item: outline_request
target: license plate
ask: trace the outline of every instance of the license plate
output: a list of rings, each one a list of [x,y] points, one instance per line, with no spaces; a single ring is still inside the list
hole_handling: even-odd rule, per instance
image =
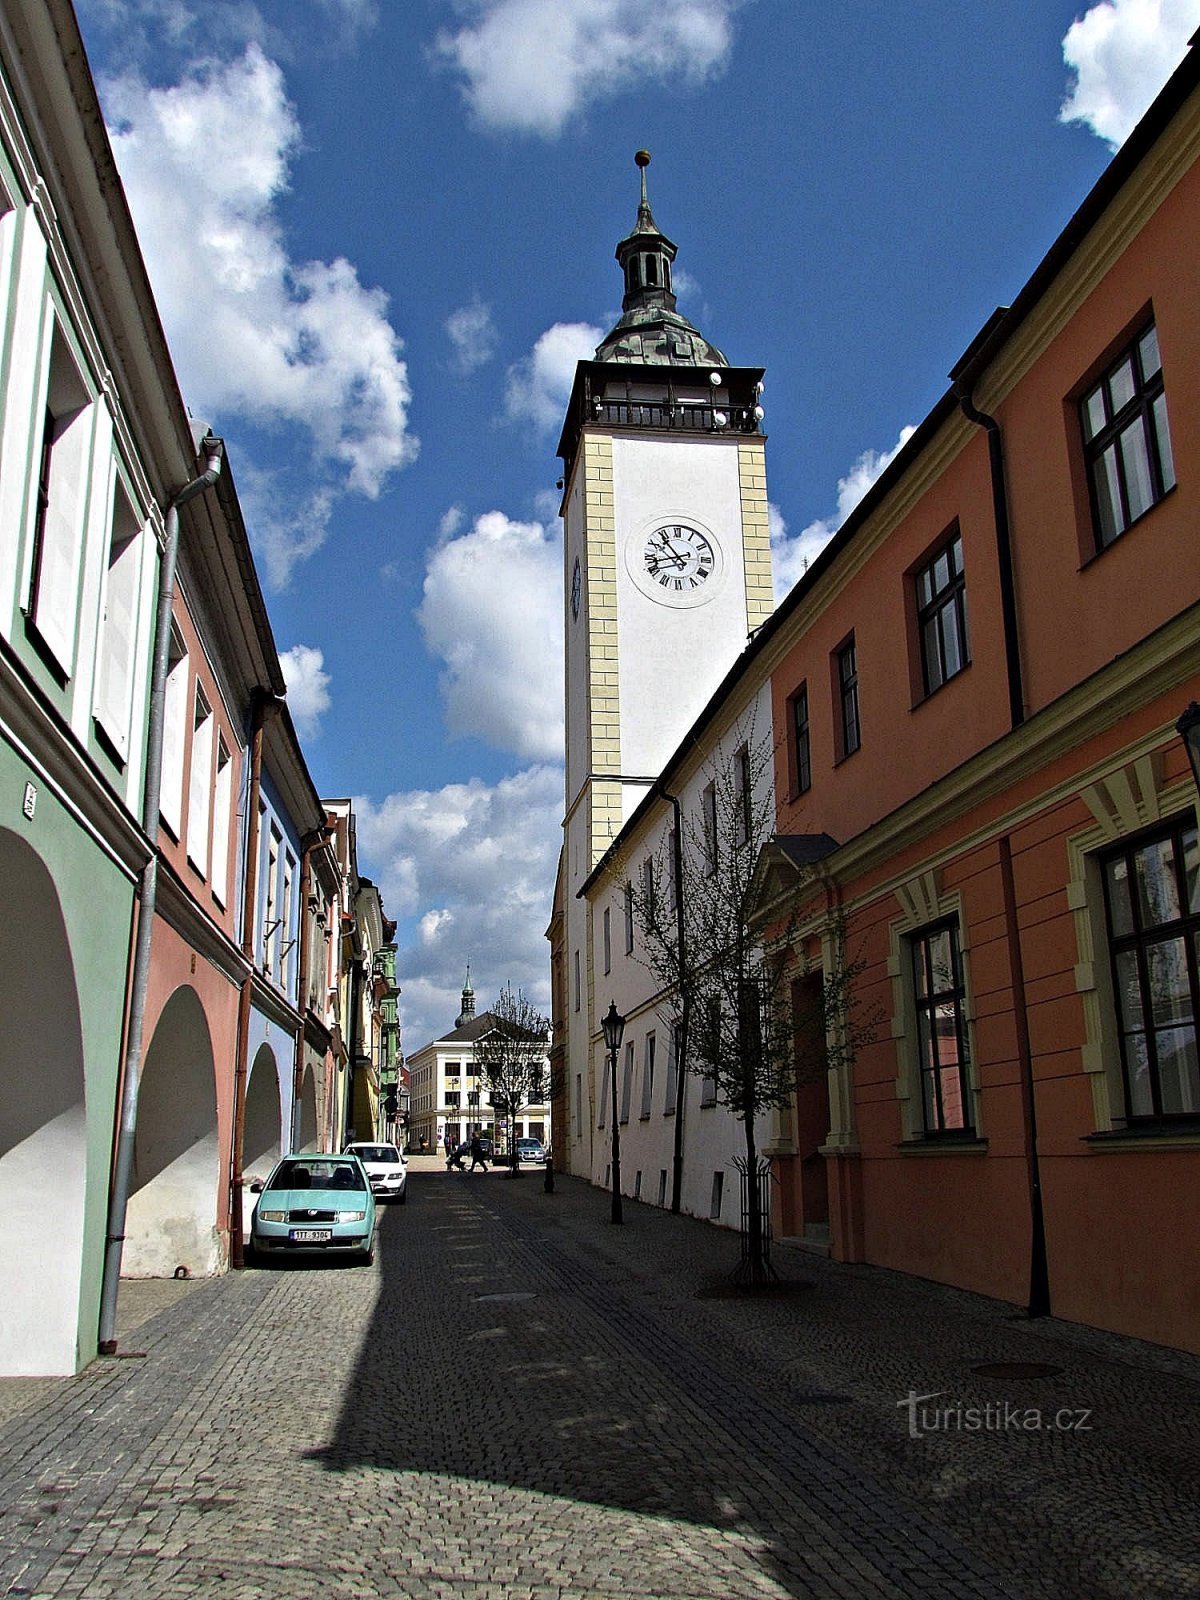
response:
[[[328,1228],[296,1228],[289,1231],[289,1241],[298,1243],[321,1242],[329,1242],[332,1238],[332,1230]]]

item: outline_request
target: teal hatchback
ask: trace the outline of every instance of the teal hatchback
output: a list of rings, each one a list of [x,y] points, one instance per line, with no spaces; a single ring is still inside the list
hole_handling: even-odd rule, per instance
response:
[[[261,1259],[271,1254],[350,1254],[367,1264],[373,1260],[376,1208],[366,1171],[356,1155],[345,1153],[338,1155],[305,1154],[289,1156],[280,1161],[258,1193],[251,1221],[250,1247]]]

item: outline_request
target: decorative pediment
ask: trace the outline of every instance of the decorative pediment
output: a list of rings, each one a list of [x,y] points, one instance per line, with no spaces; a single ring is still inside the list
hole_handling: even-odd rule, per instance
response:
[[[822,862],[839,848],[839,842],[826,833],[775,835],[761,848],[749,885],[748,902],[757,911],[762,913],[782,899],[812,885]]]

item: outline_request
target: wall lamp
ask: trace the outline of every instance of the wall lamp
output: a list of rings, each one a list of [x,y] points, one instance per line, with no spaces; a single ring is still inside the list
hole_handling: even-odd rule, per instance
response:
[[[1176,728],[1182,739],[1189,759],[1195,784],[1200,792],[1200,705],[1193,701],[1187,707],[1177,721]]]

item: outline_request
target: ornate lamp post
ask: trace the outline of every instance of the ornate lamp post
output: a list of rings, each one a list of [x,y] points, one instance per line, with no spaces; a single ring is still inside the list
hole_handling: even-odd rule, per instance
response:
[[[612,1142],[611,1170],[612,1180],[612,1199],[611,1222],[623,1224],[620,1166],[620,1144],[616,1079],[618,1055],[622,1040],[625,1023],[625,1018],[616,1011],[615,1002],[610,1001],[610,1007],[602,1022],[602,1026],[609,1063],[611,1090]]]
[[[1194,779],[1198,790],[1200,790],[1200,705],[1193,701],[1189,704],[1176,723],[1177,730],[1183,740],[1191,766]]]

